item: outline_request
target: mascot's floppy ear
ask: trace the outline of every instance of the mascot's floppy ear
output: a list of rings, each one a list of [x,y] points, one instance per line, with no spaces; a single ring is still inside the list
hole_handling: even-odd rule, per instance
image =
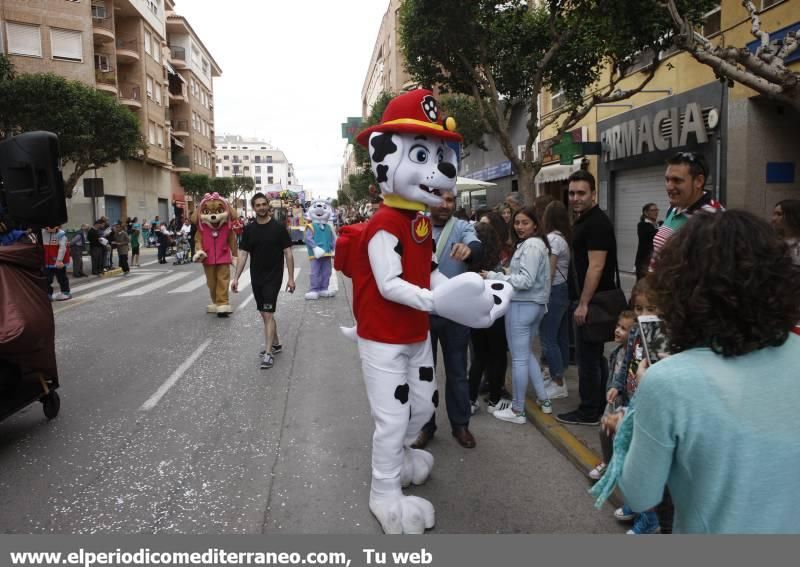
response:
[[[373,172],[383,194],[394,194],[393,186],[394,178],[398,166],[402,161],[404,153],[403,141],[401,136],[390,133],[373,132],[370,136],[368,144],[368,149]]]

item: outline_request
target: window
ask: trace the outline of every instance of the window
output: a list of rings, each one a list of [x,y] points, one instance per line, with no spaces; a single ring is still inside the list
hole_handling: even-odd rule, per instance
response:
[[[255,166],[254,168],[254,172],[257,173],[261,173],[261,167],[259,166]]]
[[[272,156],[268,155],[267,157],[266,155],[266,162],[268,163],[272,163],[273,161],[273,160]]]
[[[202,61],[202,71],[204,75],[209,76],[209,61],[204,58]]]
[[[152,55],[154,59],[157,63],[161,63],[161,48],[160,41],[156,37],[152,37]]]
[[[151,99],[152,100],[153,98],[154,82],[152,77],[148,75],[146,78],[146,90],[147,98]]]
[[[157,142],[158,146],[163,148],[164,146],[164,130],[160,125],[157,129]]]
[[[110,63],[109,56],[104,54],[95,54],[94,56],[95,68],[102,72],[107,72],[111,71],[111,67]]]
[[[162,88],[160,84],[156,83],[155,84],[154,92],[155,96],[155,102],[159,105],[161,105],[162,101]]]
[[[762,5],[761,9],[762,11],[767,9],[783,1],[784,0],[762,0]]]
[[[103,19],[107,18],[107,11],[105,3],[97,0],[92,3],[91,9],[91,13],[93,18],[98,19]]]
[[[274,180],[274,178],[272,177],[268,177],[268,184],[273,184]]]
[[[261,156],[257,155],[254,157],[255,163],[261,163]]]
[[[250,157],[249,155],[245,155],[244,157],[243,155],[243,159],[246,161],[249,161]]]
[[[244,166],[242,171],[249,172],[250,168],[249,166]]]
[[[230,159],[228,155],[224,155],[223,158],[224,160],[228,160]]]
[[[82,33],[79,31],[51,28],[51,43],[52,59],[58,59],[79,62],[83,62],[83,50]]]
[[[721,32],[721,7],[717,6],[716,8],[705,14],[703,20],[702,33],[706,38],[711,37]]]
[[[6,32],[9,54],[39,57],[42,57],[41,36],[39,25],[31,25],[6,22]]]
[[[144,32],[144,45],[145,53],[152,56],[152,35],[150,31],[146,30]]]
[[[241,171],[240,170],[239,166],[233,166],[233,173],[235,174],[237,174]]]
[[[255,183],[260,185],[261,183],[261,178],[260,176],[256,176],[255,179]]]
[[[273,166],[267,166],[267,173],[273,173]]]
[[[148,137],[150,145],[155,145],[157,140],[156,135],[156,124],[150,120],[149,125],[148,131],[149,137]]]
[[[224,166],[223,169],[225,171],[230,171],[230,166]]]
[[[146,3],[148,8],[153,14],[158,15],[158,3],[153,0],[146,0]]]

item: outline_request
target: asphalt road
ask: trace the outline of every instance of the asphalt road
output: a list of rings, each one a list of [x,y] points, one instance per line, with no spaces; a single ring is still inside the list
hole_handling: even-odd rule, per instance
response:
[[[338,326],[352,324],[348,280],[338,274],[338,297],[314,302],[302,299],[308,284],[308,262],[302,248],[295,248],[298,290],[294,295],[281,292],[277,321],[284,349],[271,370],[259,370],[258,352],[263,348],[263,329],[247,288],[234,298],[235,313],[225,320],[205,313],[208,297],[200,267],[150,264],[125,277],[73,280],[74,300],[55,304],[61,407],[59,417],[47,422],[38,403],[0,423],[0,532],[7,533],[219,534],[224,533],[381,533],[368,508],[372,425],[355,346],[338,333]],[[444,406],[440,404],[439,432],[429,447],[437,462],[427,484],[410,492],[430,499],[436,508],[437,524],[432,533],[622,533],[609,508],[594,510],[586,479],[529,424],[515,425],[500,422],[481,409],[470,424],[479,444],[474,450],[463,450],[449,434]],[[153,262],[155,255],[148,250],[141,263]]]

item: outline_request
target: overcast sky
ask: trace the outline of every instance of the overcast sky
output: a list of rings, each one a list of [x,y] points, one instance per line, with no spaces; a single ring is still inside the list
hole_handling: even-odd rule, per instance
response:
[[[316,196],[335,196],[346,142],[341,137],[341,124],[349,116],[361,116],[361,90],[382,18],[389,4],[388,0],[176,0],[176,12],[186,17],[223,71],[214,84],[216,135],[233,134],[264,139],[283,151],[294,166],[299,181]]]

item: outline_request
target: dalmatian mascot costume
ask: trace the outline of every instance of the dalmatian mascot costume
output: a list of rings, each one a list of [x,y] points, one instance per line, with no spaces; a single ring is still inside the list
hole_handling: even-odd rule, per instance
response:
[[[512,290],[506,283],[484,280],[476,273],[467,273],[448,279],[437,271],[431,221],[420,212],[441,202],[440,191],[455,191],[457,154],[446,142],[462,140],[451,117],[443,121],[431,91],[419,89],[396,96],[388,105],[379,124],[362,131],[356,140],[369,150],[372,167],[383,195],[383,203],[366,224],[341,227],[335,266],[353,279],[353,309],[357,327],[341,330],[358,344],[362,369],[375,426],[372,451],[372,477],[369,506],[386,533],[421,533],[435,524],[433,504],[423,498],[403,495],[402,487],[426,482],[433,465],[433,456],[426,451],[410,448],[424,424],[430,419],[438,403],[428,317],[431,311],[470,327],[487,328],[508,309]]]
[[[306,213],[308,222],[305,232],[305,240],[311,265],[310,282],[310,289],[305,295],[305,300],[315,300],[321,297],[333,297],[336,292],[328,290],[332,270],[331,261],[334,254],[336,233],[332,225],[335,215],[329,200],[319,199],[312,201]]]

